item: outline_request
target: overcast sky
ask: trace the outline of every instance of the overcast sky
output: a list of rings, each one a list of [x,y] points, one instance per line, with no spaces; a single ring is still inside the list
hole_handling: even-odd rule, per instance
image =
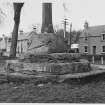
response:
[[[54,25],[58,24],[61,28],[62,24],[62,23],[64,16],[64,10],[62,5],[64,1],[68,9],[65,14],[65,15],[69,20],[70,23],[71,21],[73,25],[73,29],[79,30],[77,29],[83,29],[83,25],[85,21],[86,20],[87,20],[90,26],[95,25],[105,25],[105,12],[104,14],[105,8],[105,0],[46,0],[53,2],[53,23]],[[23,29],[25,31],[29,31],[31,28],[32,24],[37,24],[41,25],[42,19],[42,1],[40,0],[26,0],[21,12],[21,18],[20,29]],[[12,32],[13,28],[13,8],[11,3],[6,2],[2,2],[1,1],[0,6],[6,15],[5,17],[4,15],[4,19],[2,24],[0,24],[0,36],[3,33],[8,33]]]

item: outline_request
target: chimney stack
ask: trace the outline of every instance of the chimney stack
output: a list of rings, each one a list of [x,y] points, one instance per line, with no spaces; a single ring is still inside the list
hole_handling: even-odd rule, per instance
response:
[[[54,33],[52,21],[52,3],[42,3],[42,25],[41,32],[44,33],[45,32],[50,33]]]
[[[88,22],[86,20],[84,24],[84,29],[87,29],[89,26]]]

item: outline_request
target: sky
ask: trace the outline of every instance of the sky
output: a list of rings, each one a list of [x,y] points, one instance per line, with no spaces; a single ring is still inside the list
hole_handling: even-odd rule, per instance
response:
[[[76,30],[83,29],[84,22],[86,21],[88,22],[90,26],[97,25],[105,25],[105,12],[104,14],[105,6],[105,0],[24,0],[25,3],[22,9],[21,14],[21,18],[20,25],[19,29],[22,29],[27,32],[31,30],[33,25],[37,25],[37,27],[41,27],[42,21],[42,2],[48,1],[46,2],[52,2],[52,13],[53,23],[54,27],[57,27],[58,29],[63,27],[63,21],[64,17],[68,18],[68,23],[70,24],[72,21],[72,30]],[[0,23],[0,37],[3,34],[10,34],[8,33],[12,32],[14,23],[13,18],[13,13],[14,15],[12,2],[7,2],[9,1],[3,0],[6,2],[0,2],[0,7],[5,14],[2,19],[2,23]],[[64,11],[63,5],[61,4],[65,3],[67,9],[68,10]],[[67,29],[69,30],[69,24]],[[40,31],[40,28],[39,29]]]

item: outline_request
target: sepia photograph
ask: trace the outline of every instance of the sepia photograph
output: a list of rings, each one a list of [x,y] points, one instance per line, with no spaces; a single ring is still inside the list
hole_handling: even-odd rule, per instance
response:
[[[103,11],[105,10],[105,0],[5,0],[1,0],[0,3],[0,103],[88,103],[105,103],[105,15]]]

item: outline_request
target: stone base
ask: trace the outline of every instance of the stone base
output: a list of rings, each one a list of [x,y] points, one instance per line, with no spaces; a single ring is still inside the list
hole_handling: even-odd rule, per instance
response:
[[[24,72],[28,71],[29,74],[29,71],[32,72],[34,71],[34,73],[39,72],[49,73],[56,74],[74,73],[76,73],[87,72],[91,70],[90,63],[86,60],[80,59],[80,54],[63,53],[51,53],[53,54],[48,54],[34,55],[34,54],[22,57],[21,60],[9,60],[5,62],[7,62],[6,65],[6,70],[12,72],[19,71],[17,72],[21,72],[25,71]]]
[[[14,62],[9,62],[8,64],[7,62],[6,69],[9,73],[10,72],[22,72],[20,73],[28,71],[31,72],[35,72],[33,73],[38,72],[36,73],[41,72],[55,74],[63,74],[72,73],[76,73],[89,72],[91,69],[90,64],[86,62],[79,62],[65,63],[30,63],[16,62],[18,63]]]
[[[79,63],[80,59],[80,54],[78,53],[53,53],[51,54],[26,54],[20,57],[20,61],[22,62],[33,63],[46,63],[44,62],[49,63],[58,63],[73,62],[77,62],[78,61]]]

